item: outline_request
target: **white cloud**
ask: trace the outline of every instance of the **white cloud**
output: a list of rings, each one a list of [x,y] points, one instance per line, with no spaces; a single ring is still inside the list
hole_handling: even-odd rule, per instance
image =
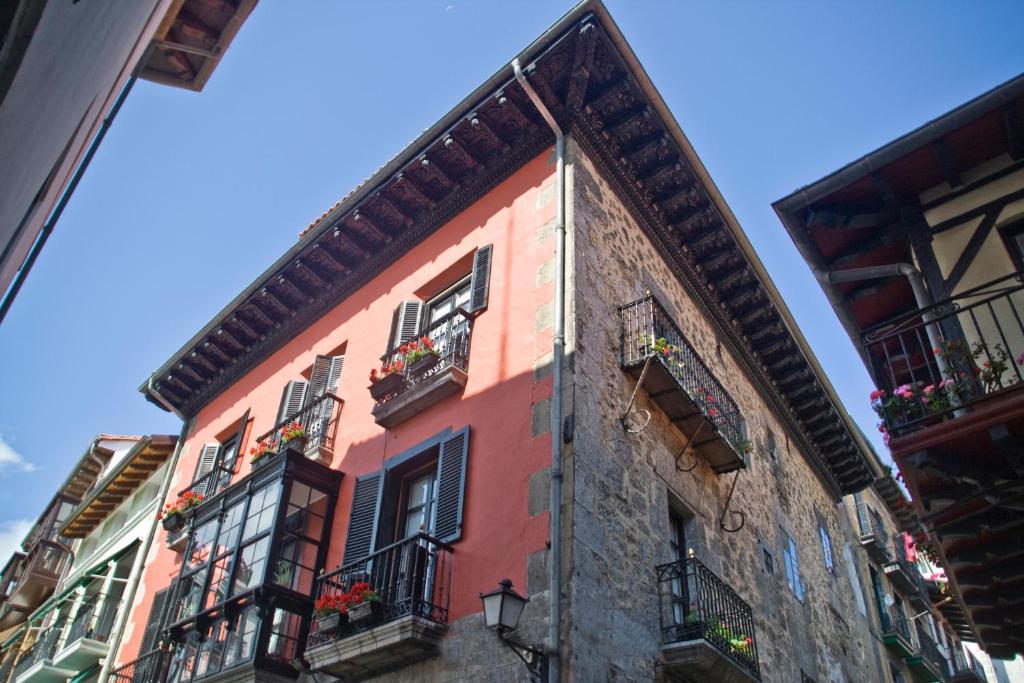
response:
[[[0,436],[0,475],[13,471],[18,472],[30,472],[35,470],[35,465],[25,459]]]
[[[23,519],[18,519],[5,522],[0,522],[0,569],[3,566],[14,552],[19,549],[21,542],[31,529],[33,524],[33,520]]]

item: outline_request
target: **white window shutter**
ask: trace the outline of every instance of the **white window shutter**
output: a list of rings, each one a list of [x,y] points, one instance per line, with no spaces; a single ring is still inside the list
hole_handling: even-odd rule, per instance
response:
[[[220,447],[218,443],[208,443],[203,446],[193,481],[197,480],[211,471],[215,465]]]
[[[306,404],[311,403],[326,393],[332,393],[336,391],[339,377],[344,361],[344,356],[331,356],[317,355],[311,374],[310,385],[307,397]]]
[[[297,413],[303,406],[308,386],[306,382],[301,380],[291,380],[287,384],[284,390],[279,410],[277,421],[279,423],[289,418]]]

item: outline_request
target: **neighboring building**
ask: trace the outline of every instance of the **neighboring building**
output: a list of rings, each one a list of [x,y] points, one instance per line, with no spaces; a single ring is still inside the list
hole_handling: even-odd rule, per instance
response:
[[[552,648],[548,680],[873,681],[870,636],[852,623],[858,589],[832,541],[847,538],[841,500],[882,475],[735,219],[602,4],[585,1],[402,152],[308,227],[292,247],[161,367],[141,388],[148,398],[185,419],[184,442],[170,486],[179,501],[200,500],[154,542],[117,658],[116,681],[312,680],[451,681],[526,680],[524,662],[484,624],[479,595],[507,576],[530,599],[516,637]],[[367,587],[381,599],[337,617],[331,606],[357,603]],[[548,113],[568,134],[563,158],[544,117]],[[563,205],[567,235],[563,269],[559,260]]]
[[[61,562],[44,575],[29,566],[22,578],[27,585],[45,584],[47,598],[39,600],[39,589],[23,622],[5,633],[0,671],[0,683],[48,683],[71,680],[83,682],[97,680],[103,663],[127,618],[124,601],[143,569],[141,555],[155,532],[160,493],[177,440],[175,436],[127,436],[101,435],[94,441],[68,481],[80,483],[76,489],[65,484],[57,498],[63,503],[58,512],[47,514],[52,539],[59,542]]]
[[[0,8],[0,157],[4,162],[0,172],[0,295],[5,295],[0,306],[0,321],[16,291],[8,292],[19,270],[37,254],[56,218],[136,77],[194,90],[201,90],[257,0],[105,0],[101,2],[10,0]]]
[[[1021,450],[1024,439],[1024,326],[1021,315],[1024,301],[1024,76],[1019,76],[775,203],[776,211],[820,282],[882,395],[876,399],[892,452],[939,560],[948,571],[948,588],[983,649],[994,657],[1009,659],[1024,651],[1024,514],[1019,503],[1024,486]]]

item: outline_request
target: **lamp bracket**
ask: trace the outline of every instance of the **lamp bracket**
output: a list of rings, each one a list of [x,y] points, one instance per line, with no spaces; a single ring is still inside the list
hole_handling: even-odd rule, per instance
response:
[[[528,668],[531,683],[545,683],[547,676],[547,650],[542,646],[528,644],[515,637],[511,631],[502,629],[499,634],[503,642],[515,652]]]

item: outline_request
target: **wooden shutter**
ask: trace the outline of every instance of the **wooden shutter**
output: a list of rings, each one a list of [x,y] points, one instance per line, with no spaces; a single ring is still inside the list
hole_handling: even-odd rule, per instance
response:
[[[394,312],[390,338],[387,351],[392,351],[402,344],[418,336],[423,306],[423,302],[418,300],[408,300],[401,303]]]
[[[199,459],[193,481],[194,482],[212,470],[217,460],[220,448],[220,445],[216,443],[209,443],[204,445]]]
[[[139,652],[140,656],[150,652],[155,648],[158,640],[160,621],[167,592],[167,588],[158,592],[154,595],[147,620]]]
[[[330,356],[318,355],[315,360],[311,374],[310,389],[307,393],[307,404],[311,403],[318,398],[329,392],[335,392],[344,361],[344,356]]]
[[[489,285],[492,245],[486,245],[479,248],[474,255],[470,292],[470,309],[475,312],[486,309],[488,304]]]
[[[363,559],[372,552],[376,534],[382,483],[384,478],[382,470],[374,473],[358,477],[356,481],[343,560],[343,564]]]
[[[223,463],[226,467],[230,468],[233,472],[237,472],[239,464],[244,460],[246,442],[249,429],[249,420],[250,410],[246,410],[242,417],[239,429],[236,435],[235,440],[236,447],[235,452],[235,457],[233,463]]]
[[[441,443],[438,467],[438,484],[437,509],[434,530],[434,534],[440,541],[451,542],[458,540],[461,536],[467,459],[469,444],[469,428],[467,427]]]
[[[303,405],[308,385],[305,381],[299,380],[291,380],[287,384],[284,390],[279,410],[277,421],[279,423],[289,418],[299,411]]]

